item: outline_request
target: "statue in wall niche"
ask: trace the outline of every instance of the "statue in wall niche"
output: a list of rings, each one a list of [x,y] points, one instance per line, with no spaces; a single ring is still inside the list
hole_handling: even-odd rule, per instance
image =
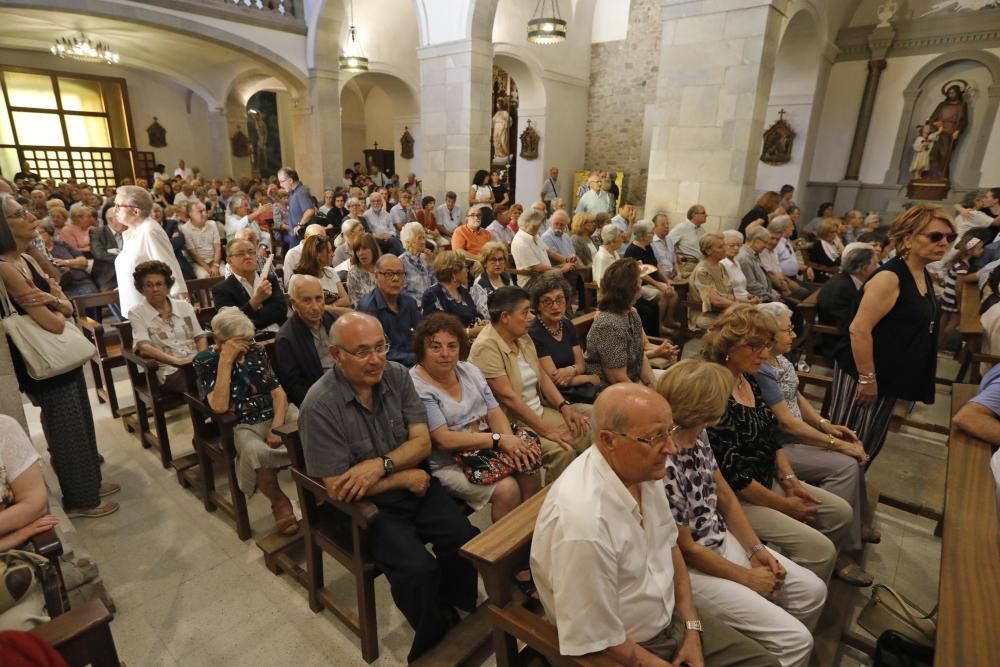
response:
[[[950,164],[958,142],[968,123],[968,108],[965,99],[965,94],[969,86],[967,82],[962,80],[947,81],[941,88],[945,98],[936,107],[927,123],[940,124],[940,135],[931,148],[929,158],[929,166],[925,178],[935,180],[948,180],[950,176]]]
[[[914,155],[910,167],[910,172],[914,180],[921,178],[930,167],[930,154],[942,131],[942,123],[938,121],[934,123],[928,122],[918,128],[918,135],[913,144]]]
[[[768,165],[778,165],[787,163],[791,160],[792,146],[796,134],[785,119],[786,111],[781,108],[778,120],[764,132],[762,149],[760,160]]]
[[[532,127],[530,119],[526,121],[527,126],[520,136],[521,144],[521,148],[520,157],[527,160],[537,159],[538,155],[538,149],[540,137],[536,130]]]
[[[511,153],[509,144],[510,124],[510,116],[507,110],[507,104],[505,99],[498,100],[498,108],[492,119],[492,139],[495,161],[507,161]]]
[[[167,147],[166,136],[166,129],[158,123],[157,117],[154,117],[153,123],[147,128],[149,146],[157,148],[164,147]]]
[[[400,154],[403,159],[413,159],[414,155],[413,148],[414,150],[414,139],[412,135],[408,130],[408,126],[404,126],[404,132],[400,138],[401,149]]]
[[[232,153],[234,157],[245,158],[250,156],[249,138],[243,131],[241,126],[238,126],[236,132],[232,135],[231,140]]]

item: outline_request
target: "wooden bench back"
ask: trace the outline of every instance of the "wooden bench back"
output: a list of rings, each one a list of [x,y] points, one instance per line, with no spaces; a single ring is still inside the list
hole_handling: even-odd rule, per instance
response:
[[[214,301],[212,293],[212,289],[225,279],[220,276],[201,279],[190,280],[186,281],[190,300],[196,308],[208,308],[214,306]]]
[[[586,342],[589,331],[595,320],[597,315],[597,311],[592,311],[578,316],[572,320],[576,333],[582,349],[586,350]]]

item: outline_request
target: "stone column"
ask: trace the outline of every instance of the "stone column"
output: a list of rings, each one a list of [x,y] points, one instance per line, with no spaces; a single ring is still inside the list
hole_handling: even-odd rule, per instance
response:
[[[868,40],[872,58],[868,61],[867,75],[847,167],[844,178],[838,185],[834,201],[835,211],[845,211],[855,207],[861,187],[859,175],[881,75],[887,65],[886,56],[895,36],[895,32],[890,25],[876,27],[869,36]]]
[[[293,100],[294,167],[299,173],[301,180],[308,186],[315,196],[320,197],[323,187],[340,182],[343,173],[341,116],[339,74],[336,70],[310,69],[307,92],[304,97]]]
[[[222,176],[233,175],[233,165],[230,139],[231,133],[229,126],[229,121],[225,108],[214,108],[209,111],[207,124],[209,141],[212,153],[212,164],[203,168],[204,173]]]
[[[662,0],[662,35],[655,110],[653,115],[645,215],[649,217],[658,210],[670,211],[676,221],[683,219],[683,212],[696,201],[706,205],[711,229],[734,227],[752,203],[765,116],[769,97],[781,27],[789,1],[785,0],[733,0],[723,3],[694,0]]]
[[[467,195],[475,170],[489,169],[493,49],[492,44],[484,40],[471,39],[418,48],[421,79],[421,127],[423,147],[417,147],[421,154],[424,192],[443,201],[443,194],[449,190],[456,192],[463,207],[467,204]]]

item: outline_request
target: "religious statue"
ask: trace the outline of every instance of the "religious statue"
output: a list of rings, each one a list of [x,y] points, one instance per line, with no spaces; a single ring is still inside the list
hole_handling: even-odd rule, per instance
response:
[[[527,160],[532,160],[538,158],[538,148],[540,137],[536,130],[531,126],[531,120],[526,121],[527,126],[520,136],[521,144],[521,148],[520,157]]]
[[[507,107],[506,100],[502,98],[497,103],[498,108],[492,119],[492,140],[494,157],[496,161],[507,161],[511,153],[509,144],[510,116],[506,108]]]
[[[765,132],[763,136],[763,145],[760,160],[767,164],[774,165],[785,164],[791,160],[792,144],[796,134],[784,118],[786,112],[781,108],[778,120],[769,128]]]
[[[404,126],[404,133],[400,138],[401,150],[400,154],[403,159],[413,159],[414,155],[413,151],[414,147],[414,139],[412,135],[408,130],[408,126]]]
[[[245,158],[250,155],[249,140],[247,136],[242,130],[241,126],[239,126],[231,138],[232,153],[234,157]]]
[[[880,28],[891,27],[890,21],[898,10],[899,6],[897,0],[886,0],[877,6],[877,15],[879,19],[879,22],[876,27]]]
[[[940,135],[930,151],[929,166],[925,178],[932,180],[950,180],[950,163],[961,134],[965,131],[968,121],[968,108],[964,96],[969,86],[968,82],[961,80],[953,80],[945,83],[942,87],[942,92],[946,98],[937,105],[927,123],[940,123]]]
[[[254,132],[250,138],[253,148],[251,155],[252,166],[255,176],[259,176],[261,168],[267,163],[268,141],[268,131],[267,124],[262,114],[255,109],[249,109],[248,114],[249,120],[253,121],[253,126]]]
[[[147,129],[149,144],[152,147],[158,148],[167,146],[166,137],[166,129],[158,123],[157,117],[154,117],[154,121]]]
[[[930,154],[941,133],[942,122],[932,123],[929,122],[919,127],[919,133],[913,144],[914,155],[909,170],[914,180],[920,179],[930,166]]]

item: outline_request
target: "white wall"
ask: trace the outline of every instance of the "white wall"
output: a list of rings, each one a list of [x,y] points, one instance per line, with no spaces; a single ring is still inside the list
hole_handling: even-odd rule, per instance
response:
[[[208,106],[198,95],[191,95],[190,114],[187,109],[187,89],[162,76],[121,66],[102,65],[98,67],[70,60],[64,60],[45,53],[0,49],[0,62],[8,65],[42,69],[76,72],[87,74],[124,78],[130,104],[135,146],[139,151],[153,151],[157,161],[173,168],[179,159],[184,159],[189,167],[211,164],[212,148],[208,139]],[[149,147],[146,129],[153,121],[154,115],[166,130],[167,147],[158,148]]]
[[[341,94],[342,155],[344,168],[350,168],[356,160],[364,165],[365,131],[364,103],[354,88],[345,88]]]
[[[591,37],[592,44],[627,39],[628,23],[631,0],[595,0]]]
[[[587,86],[547,78],[543,80],[547,99],[557,101],[547,107],[544,131],[540,128],[540,159],[535,161],[541,170],[535,182],[526,184],[533,188],[533,196],[530,201],[535,202],[540,192],[543,179],[547,177],[549,168],[554,166],[560,169],[560,193],[568,207],[572,206],[573,173],[583,167],[586,143],[583,138],[586,132],[587,110],[589,90]]]
[[[862,96],[867,67],[864,61],[837,62],[831,70],[817,136],[816,147],[809,173],[809,179],[813,181],[836,182],[843,179],[849,157],[850,148]]]

